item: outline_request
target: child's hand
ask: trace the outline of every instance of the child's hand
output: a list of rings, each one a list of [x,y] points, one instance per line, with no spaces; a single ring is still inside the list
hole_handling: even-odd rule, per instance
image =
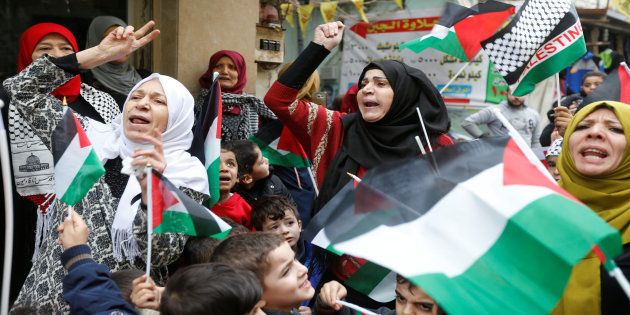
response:
[[[304,306],[300,306],[298,312],[302,315],[312,315],[312,311],[310,307]]]
[[[164,288],[157,286],[151,278],[147,283],[146,278],[146,274],[133,280],[132,284],[132,288],[131,299],[133,304],[138,308],[158,310],[159,308],[162,293]]]
[[[323,304],[335,310],[335,311],[339,311],[342,307],[342,305],[336,303],[336,301],[344,299],[347,295],[347,291],[345,287],[338,282],[333,280],[324,284],[319,294],[319,298]]]
[[[79,214],[72,210],[70,217],[66,217],[57,229],[58,233],[59,241],[64,250],[79,245],[86,244],[89,234],[89,230],[86,224]]]

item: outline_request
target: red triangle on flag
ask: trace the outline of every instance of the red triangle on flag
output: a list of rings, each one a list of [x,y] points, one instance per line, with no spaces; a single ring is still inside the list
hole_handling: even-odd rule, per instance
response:
[[[72,114],[75,124],[79,141],[80,148],[84,148],[90,146],[91,144],[82,126],[73,112]]]
[[[577,199],[564,190],[545,175],[540,173],[540,170],[533,165],[513,139],[510,139],[505,149],[503,159],[503,185],[521,185],[542,186],[550,189],[574,201],[579,202]]]
[[[170,191],[166,185],[162,182],[158,176],[154,175],[152,177],[152,202],[153,220],[152,224],[153,228],[159,226],[162,222],[163,212],[168,209],[180,202],[174,193]]]

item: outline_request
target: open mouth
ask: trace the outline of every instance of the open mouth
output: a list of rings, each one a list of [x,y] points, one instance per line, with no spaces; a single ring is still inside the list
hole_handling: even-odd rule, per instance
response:
[[[376,102],[368,101],[366,102],[364,102],[364,106],[368,108],[371,107],[375,107],[380,105]]]
[[[220,175],[219,180],[222,183],[228,183],[232,181],[232,180],[231,176],[227,175]]]
[[[588,148],[586,149],[581,151],[580,153],[584,158],[591,159],[603,159],[607,157],[608,153],[605,151],[600,149],[592,148]]]
[[[136,115],[132,115],[129,117],[129,121],[133,124],[149,124],[150,122],[149,120],[143,117]]]

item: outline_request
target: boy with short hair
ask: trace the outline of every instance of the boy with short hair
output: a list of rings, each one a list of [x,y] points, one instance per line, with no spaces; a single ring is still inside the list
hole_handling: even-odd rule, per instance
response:
[[[238,170],[239,182],[235,189],[251,206],[258,198],[267,195],[273,195],[284,196],[293,202],[292,198],[289,191],[279,178],[271,173],[268,161],[263,155],[257,144],[249,140],[237,140],[231,142],[231,148],[235,155],[239,166]]]
[[[260,309],[264,302],[260,301],[262,290],[257,278],[251,271],[236,269],[224,264],[214,263],[208,263],[189,266],[182,269],[169,278],[164,292],[162,296],[159,310],[161,314],[166,315],[174,314],[181,315],[206,314],[213,315],[232,314],[245,315],[264,314]]]
[[[287,242],[279,235],[267,232],[254,232],[252,233],[235,235],[227,238],[216,247],[211,258],[212,262],[224,263],[234,267],[249,270],[255,273],[263,289],[261,300],[265,302],[264,310],[266,314],[299,314],[296,309],[303,301],[311,299],[315,292],[308,279],[307,268],[295,259],[295,254]]]
[[[396,279],[396,306],[395,311],[382,306],[374,312],[383,315],[405,315],[409,314],[418,315],[443,315],[445,314],[434,300],[420,288],[413,284],[407,279],[397,274]],[[317,314],[325,315],[338,314],[354,314],[354,311],[347,307],[340,305],[336,301],[344,299],[347,294],[346,288],[337,281],[332,281],[324,284],[318,296],[315,309]]]
[[[221,217],[227,217],[250,229],[252,228],[250,220],[251,210],[251,205],[237,193],[232,191],[238,181],[239,165],[235,153],[232,148],[231,143],[222,143],[220,158],[220,171],[219,175],[220,181],[220,195],[219,200],[216,204],[212,206],[211,211]]]
[[[288,242],[295,254],[295,258],[308,268],[308,277],[313,287],[317,287],[322,277],[324,268],[317,262],[313,253],[315,249],[312,244],[301,238],[302,224],[296,205],[285,197],[281,196],[263,196],[254,204],[251,216],[252,224],[257,231],[270,232],[280,235]]]

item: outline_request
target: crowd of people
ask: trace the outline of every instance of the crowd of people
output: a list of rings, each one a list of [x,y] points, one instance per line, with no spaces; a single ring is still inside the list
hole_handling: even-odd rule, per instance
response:
[[[207,70],[198,81],[202,88],[197,99],[175,78],[135,68],[128,62],[129,55],[157,38],[160,32],[151,21],[137,30],[115,17],[96,17],[89,27],[86,49],[80,51],[71,32],[59,24],[41,23],[28,28],[21,37],[18,74],[3,82],[5,103],[9,104],[12,150],[18,151],[19,138],[27,138],[44,149],[36,152],[42,160],[51,160],[51,135],[64,114],[63,102],[77,114],[107,172],[73,208],[50,196],[54,190],[23,187],[18,192],[45,210],[46,225],[38,226],[40,242],[32,266],[11,312],[94,314],[116,312],[127,314],[159,312],[165,314],[352,314],[352,310],[338,301],[346,301],[375,310],[379,314],[445,314],[444,309],[419,286],[400,275],[396,276],[395,301],[381,303],[344,284],[367,260],[349,255],[334,256],[304,239],[302,229],[351,179],[347,173],[362,177],[369,169],[456,144],[450,134],[450,120],[441,94],[422,71],[395,60],[369,62],[344,101],[352,111],[334,111],[314,102],[313,95],[319,88],[318,66],[340,44],[345,27],[340,21],[317,26],[312,40],[293,63],[286,65],[263,99],[243,92],[247,81],[244,57],[236,51],[222,50],[211,55]],[[550,112],[551,124],[543,131],[539,115],[510,93],[499,108],[533,149],[548,143],[547,164],[558,184],[621,232],[624,245],[630,244],[630,151],[627,147],[630,135],[630,106],[610,100],[581,105],[581,100],[604,79],[600,72],[585,75],[581,95],[572,95]],[[145,173],[123,174],[124,164],[140,170],[148,163],[192,199],[202,204],[209,196],[208,178],[202,162],[188,153],[193,140],[193,128],[198,122],[216,71],[223,101],[218,202],[209,209],[232,226],[227,238],[192,237],[178,233],[152,234],[150,277],[145,276],[147,249],[147,186]],[[609,314],[630,309],[630,302],[613,280],[607,277],[594,254],[590,254],[577,265],[555,314]],[[260,147],[248,138],[275,120],[290,131],[311,160],[313,181],[306,170],[270,166]],[[500,136],[507,131],[489,108],[468,117],[461,126],[474,137]],[[626,246],[616,263],[630,274],[630,246]],[[488,124],[489,132],[481,131],[480,124]]]

